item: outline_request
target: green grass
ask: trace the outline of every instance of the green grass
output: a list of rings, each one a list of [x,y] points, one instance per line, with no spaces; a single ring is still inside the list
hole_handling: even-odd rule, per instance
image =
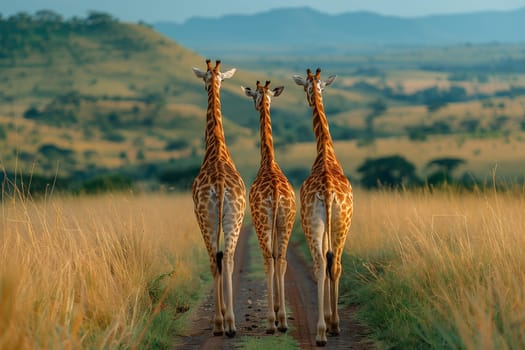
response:
[[[356,213],[362,213],[354,217],[353,234],[349,238],[346,254],[343,258],[343,274],[341,292],[345,300],[359,305],[358,319],[370,328],[373,338],[385,348],[394,349],[517,349],[525,347],[523,313],[523,296],[525,291],[522,272],[525,265],[522,252],[525,245],[522,235],[525,222],[519,213],[523,210],[523,190],[505,193],[460,194],[453,191],[428,193],[393,192],[363,193],[356,195]]]

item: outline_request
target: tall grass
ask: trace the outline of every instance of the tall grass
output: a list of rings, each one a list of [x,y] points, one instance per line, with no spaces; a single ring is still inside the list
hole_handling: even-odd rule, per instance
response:
[[[5,197],[1,205],[0,230],[0,349],[60,349],[167,348],[173,341],[173,320],[189,306],[200,285],[202,272],[207,269],[202,240],[193,216],[191,200],[188,195],[143,195],[137,196],[118,194],[98,197],[57,198],[40,201]]]
[[[484,349],[525,349],[525,198],[525,193],[522,189],[516,192],[459,194],[453,191],[431,192],[392,192],[358,193],[355,197],[355,217],[348,243],[343,285],[346,296],[362,305],[359,318],[370,326],[381,347],[402,349],[409,348]]]

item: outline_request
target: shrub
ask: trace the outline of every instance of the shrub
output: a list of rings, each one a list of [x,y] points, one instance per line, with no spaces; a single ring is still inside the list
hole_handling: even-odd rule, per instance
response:
[[[422,182],[415,173],[415,166],[403,157],[398,155],[388,156],[373,159],[368,159],[356,170],[363,175],[362,176],[361,182],[365,188],[391,187],[396,187],[418,185]]]
[[[128,177],[123,175],[117,174],[110,175],[104,175],[92,178],[82,183],[78,188],[77,192],[81,193],[92,194],[97,194],[107,192],[119,192],[131,190],[133,189],[133,184],[132,180]]]
[[[126,141],[126,137],[120,133],[116,131],[110,130],[112,131],[106,131],[103,136],[104,138],[105,139],[112,142],[121,143],[125,141]]]
[[[197,175],[201,167],[197,165],[193,165],[182,169],[177,168],[169,169],[162,171],[159,175],[159,180],[160,182],[174,187],[179,190],[190,190],[194,179]]]
[[[175,140],[171,141],[166,144],[165,149],[166,151],[181,150],[186,148],[190,145],[189,144],[188,140],[182,139],[178,139],[180,140]]]
[[[73,151],[69,149],[62,148],[52,144],[45,144],[41,146],[40,146],[38,150],[38,152],[44,156],[49,159],[64,158],[72,158],[74,155],[74,151]]]
[[[23,116],[27,119],[36,119],[42,115],[42,114],[36,107],[32,106],[24,112]]]
[[[6,140],[7,138],[7,134],[5,126],[2,124],[0,124],[0,140]]]

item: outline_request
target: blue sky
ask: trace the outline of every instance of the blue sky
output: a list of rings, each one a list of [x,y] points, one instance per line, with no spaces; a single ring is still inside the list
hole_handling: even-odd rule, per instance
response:
[[[5,17],[23,11],[33,13],[40,9],[49,9],[57,12],[68,18],[74,16],[84,17],[89,10],[108,12],[121,20],[135,22],[140,20],[151,23],[157,21],[168,20],[180,23],[191,17],[197,16],[206,17],[217,17],[229,14],[251,14],[272,9],[272,8],[308,6],[330,14],[365,10],[387,15],[406,17],[424,16],[434,14],[444,14],[491,10],[511,10],[525,6],[525,0],[286,0],[261,0],[255,1],[237,0],[95,0],[1,0],[0,13]]]

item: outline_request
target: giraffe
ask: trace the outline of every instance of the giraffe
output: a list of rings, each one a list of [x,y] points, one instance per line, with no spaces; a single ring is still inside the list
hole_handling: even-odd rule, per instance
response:
[[[234,267],[234,254],[244,216],[246,205],[246,191],[244,183],[234,164],[225,142],[222,122],[220,96],[219,92],[222,80],[233,76],[235,68],[221,74],[220,69],[221,60],[217,60],[213,69],[209,59],[206,60],[207,72],[194,67],[193,70],[196,76],[203,79],[208,93],[208,103],[206,119],[205,140],[205,154],[200,170],[193,183],[192,190],[195,214],[209,255],[211,272],[214,280],[214,289],[215,303],[213,335],[221,335],[225,332],[228,337],[235,337],[236,329],[233,305],[232,275]],[[220,247],[223,240],[224,248]]]
[[[261,158],[259,171],[250,189],[249,200],[252,219],[258,238],[259,244],[264,261],[264,267],[266,276],[268,308],[267,318],[268,322],[266,333],[271,334],[275,333],[277,323],[278,331],[285,332],[288,328],[285,306],[284,279],[287,265],[286,254],[288,243],[295,219],[296,210],[294,190],[277,163],[275,159],[273,144],[270,111],[271,98],[279,96],[285,88],[281,86],[270,90],[270,80],[263,87],[258,80],[255,90],[243,86],[244,92],[248,97],[252,97],[255,103],[255,108],[260,115]]]
[[[317,147],[317,156],[313,164],[310,175],[304,181],[300,189],[301,217],[301,222],[309,247],[313,262],[318,294],[318,315],[316,343],[319,347],[327,344],[326,332],[337,336],[340,332],[338,309],[337,311],[339,280],[342,272],[341,258],[346,238],[350,228],[353,211],[353,202],[352,187],[336,157],[322,100],[322,91],[335,80],[336,76],[332,76],[322,81],[320,75],[321,71],[318,67],[315,76],[308,68],[306,79],[298,75],[293,76],[295,83],[304,87],[308,103],[312,110],[313,126]]]

